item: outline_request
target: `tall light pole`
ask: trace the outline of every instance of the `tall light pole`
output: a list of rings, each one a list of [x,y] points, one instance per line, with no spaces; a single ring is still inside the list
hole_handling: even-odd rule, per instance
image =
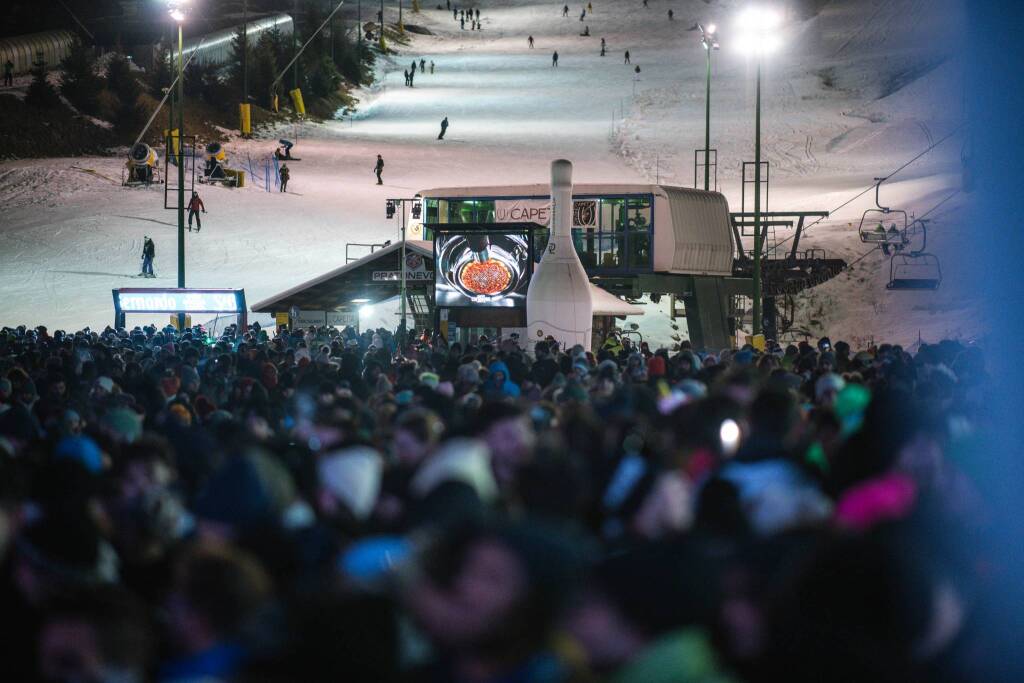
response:
[[[719,49],[719,43],[715,37],[716,29],[715,24],[710,24],[706,27],[698,23],[698,27],[701,32],[701,42],[706,54],[706,102],[705,151],[704,191],[710,191],[710,162],[709,158],[710,152],[710,115],[711,73],[711,51]]]
[[[755,158],[754,234],[752,319],[753,335],[762,334],[762,294],[761,253],[762,249],[760,192],[761,188],[761,80],[763,56],[778,48],[781,41],[776,31],[781,21],[778,13],[771,9],[760,7],[746,9],[739,17],[739,34],[736,41],[740,47],[756,58]]]
[[[248,48],[247,41],[247,0],[243,0],[243,25],[242,48],[242,61],[243,81],[242,104],[248,104],[248,84],[247,61],[247,52]]]
[[[185,169],[183,115],[184,108],[183,71],[184,66],[183,53],[183,23],[185,19],[185,10],[188,0],[170,0],[168,4],[170,17],[177,23],[178,33],[178,91],[177,95],[178,103],[178,202],[177,206],[178,226],[178,247],[177,284],[178,288],[186,287],[185,276],[185,239],[184,235],[185,215],[185,201],[184,197]],[[178,320],[178,331],[184,331],[185,313],[179,313]]]

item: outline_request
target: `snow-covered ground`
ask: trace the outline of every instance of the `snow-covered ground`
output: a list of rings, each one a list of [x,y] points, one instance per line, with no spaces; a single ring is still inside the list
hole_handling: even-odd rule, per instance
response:
[[[714,54],[712,145],[719,150],[719,181],[734,210],[739,210],[739,163],[753,158],[753,78],[749,62],[729,45],[730,21],[742,4],[729,0],[651,0],[646,11],[638,0],[600,0],[582,24],[576,2],[564,19],[558,2],[491,0],[482,4],[483,31],[461,31],[448,12],[431,9],[405,19],[431,29],[383,66],[383,83],[365,93],[354,119],[301,127],[288,194],[267,193],[254,186],[237,190],[201,186],[206,209],[203,232],[187,234],[188,286],[243,287],[252,303],[343,264],[346,243],[394,239],[396,223],[384,219],[384,199],[438,186],[546,182],[550,159],[564,157],[574,161],[577,182],[663,182],[693,185],[693,148],[703,146],[704,58],[697,33],[686,31],[696,20],[718,22],[723,50]],[[945,53],[960,18],[955,0],[835,0],[809,21],[788,10],[783,50],[764,63],[764,154],[771,162],[770,210],[833,209],[956,128],[962,121],[957,62]],[[0,164],[0,290],[4,297],[0,323],[72,328],[108,324],[112,317],[111,288],[140,284],[175,285],[175,213],[163,209],[162,188],[121,189],[121,159],[43,159]],[[943,257],[944,287],[935,293],[887,292],[888,260],[872,252],[849,272],[801,299],[804,326],[814,320],[840,337],[904,341],[976,335],[983,327],[959,292],[956,253],[965,196],[959,193],[934,212],[928,248]],[[961,135],[956,134],[883,186],[883,202],[921,214],[958,188]],[[802,244],[825,249],[852,262],[867,251],[852,228],[873,198],[870,192],[811,229]],[[271,153],[277,136],[230,143],[231,164]],[[640,326],[647,337],[665,343],[672,332],[664,313],[649,305]],[[155,282],[136,280],[143,235],[153,236],[157,249]],[[436,64],[435,74],[417,74],[415,89],[403,87],[401,70],[420,56]],[[385,158],[384,187],[375,186],[372,168],[378,152]],[[378,310],[365,323],[395,325],[390,310]],[[435,140],[442,116],[452,122],[445,141]],[[621,57],[627,48],[641,71],[639,79]],[[608,41],[608,57],[598,56],[602,36]],[[551,68],[552,51],[560,52],[559,68]],[[591,38],[578,35],[589,24]]]

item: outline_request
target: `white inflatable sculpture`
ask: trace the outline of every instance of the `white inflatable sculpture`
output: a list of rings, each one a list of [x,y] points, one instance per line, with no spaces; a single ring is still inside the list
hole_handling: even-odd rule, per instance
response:
[[[540,341],[551,335],[564,349],[580,343],[588,351],[591,347],[593,309],[589,279],[573,245],[571,231],[573,214],[572,191],[572,163],[566,160],[554,160],[552,164],[550,238],[547,246],[529,284],[527,299],[527,318],[528,338],[530,342]]]

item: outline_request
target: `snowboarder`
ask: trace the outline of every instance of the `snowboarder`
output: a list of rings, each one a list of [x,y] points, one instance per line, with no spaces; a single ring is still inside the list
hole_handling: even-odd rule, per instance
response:
[[[629,64],[631,63],[630,58],[630,54],[629,50],[626,50],[624,54],[624,64]]]
[[[205,207],[197,192],[193,191],[192,195],[187,207],[188,209],[188,228],[190,232],[192,229],[192,221],[194,217],[197,224],[196,232],[201,231],[201,220],[198,212],[206,213]]]
[[[460,28],[463,30],[465,30],[465,18],[463,17],[461,18],[460,19]]]
[[[155,256],[155,246],[152,240],[149,236],[144,236],[144,242],[142,256],[142,271],[139,276],[154,278],[155,274],[153,270],[153,263]]]
[[[674,20],[674,11],[670,8],[668,11],[668,18],[670,21]]]
[[[440,124],[441,128],[440,133],[437,139],[439,140],[443,140],[447,129],[449,127],[449,123],[447,117],[444,117]]]
[[[480,10],[477,8],[475,11],[475,17],[478,22],[479,22],[480,18]]]
[[[410,70],[411,75],[416,73],[417,66],[417,63],[415,59],[412,62]]]
[[[638,77],[641,72],[641,67],[638,65],[636,65],[634,70]]]
[[[280,168],[279,174],[280,178],[280,192],[285,193],[286,189],[290,176],[290,171],[285,163]]]
[[[558,61],[559,57],[557,52],[556,50],[553,54],[552,59],[552,67],[558,67]]]
[[[14,64],[8,58],[4,65],[4,83],[5,87],[13,87],[13,72]]]
[[[404,70],[403,72],[404,76],[404,85],[408,87],[410,84],[410,76],[408,70]]]
[[[562,16],[567,18],[569,11],[568,5],[564,5],[563,7]]]
[[[534,49],[534,39],[532,35],[531,34],[528,38],[528,44],[530,49]]]
[[[579,21],[582,22],[584,19],[586,15],[586,10],[587,9],[583,8],[579,17]]]
[[[378,154],[374,171],[376,175],[378,185],[383,185],[382,177],[382,173],[384,168],[384,161],[382,155]]]
[[[457,9],[453,9],[453,20],[458,20],[458,9],[456,8]]]
[[[422,73],[426,73],[426,64],[425,59],[420,58],[420,72]]]
[[[433,61],[431,61],[430,64],[430,73],[432,74],[434,73],[435,65]]]
[[[584,30],[580,35],[584,37],[589,37],[590,35],[589,29],[589,25],[585,25],[585,29]]]

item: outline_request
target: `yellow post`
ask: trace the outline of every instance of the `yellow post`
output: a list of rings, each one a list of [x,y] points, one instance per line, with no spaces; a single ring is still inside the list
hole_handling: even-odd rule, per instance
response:
[[[381,31],[379,42],[379,48],[382,53],[387,53],[387,47],[385,39]]]
[[[289,91],[296,113],[300,115],[305,115],[305,110],[304,103],[301,91],[298,87],[290,91]]]
[[[240,123],[240,133],[244,136],[249,136],[252,134],[251,123],[251,105],[247,103],[242,103],[239,105]]]
[[[165,129],[164,132],[164,137],[165,141],[170,139],[170,146],[174,157],[178,157],[179,139],[179,133],[178,129],[169,130]]]
[[[274,94],[273,97],[272,102],[272,106],[273,110],[275,113],[279,112],[279,99],[277,94]]]

